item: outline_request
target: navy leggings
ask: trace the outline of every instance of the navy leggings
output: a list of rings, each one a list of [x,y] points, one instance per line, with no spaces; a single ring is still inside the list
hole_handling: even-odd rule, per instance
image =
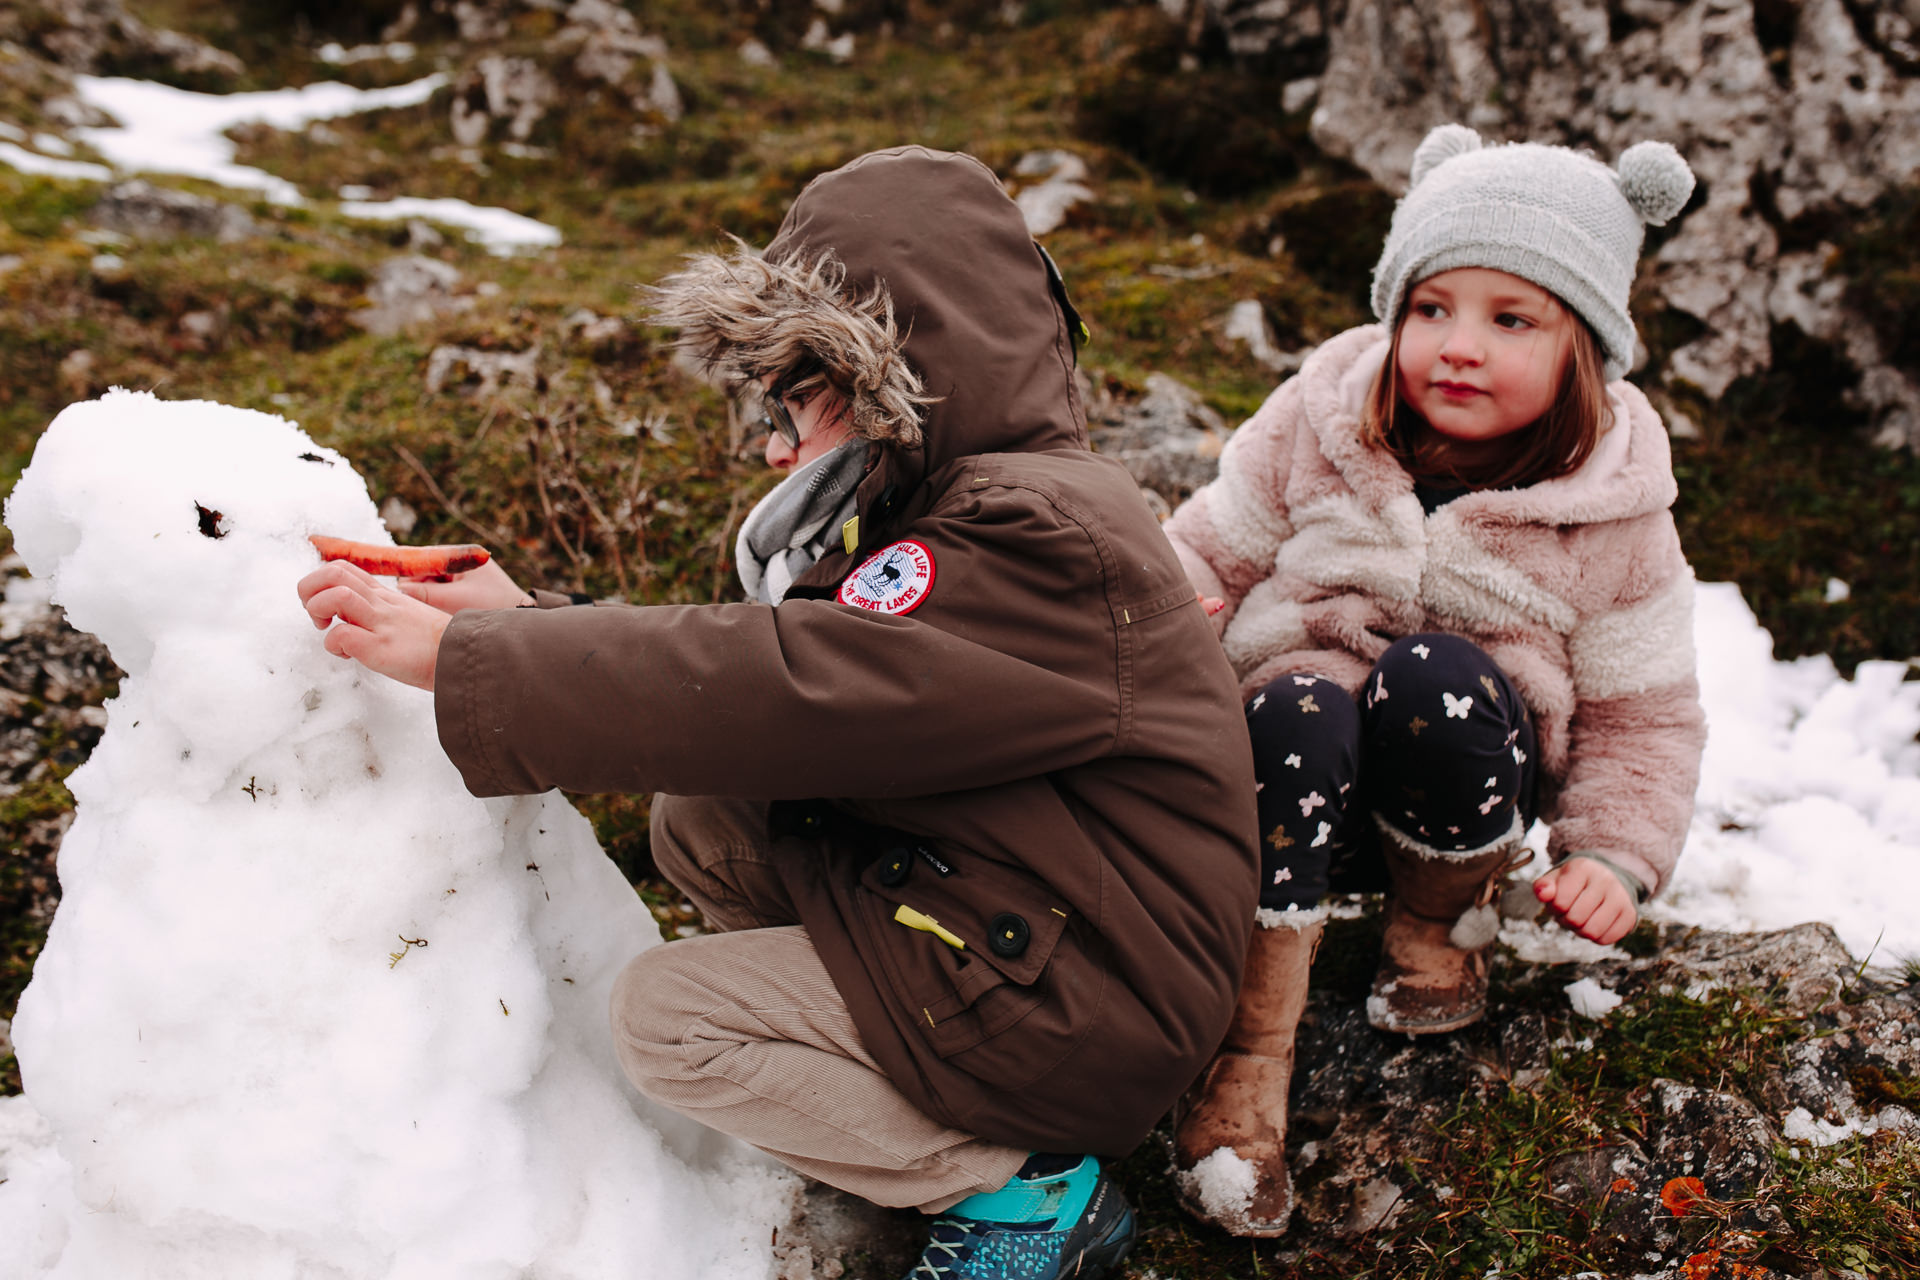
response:
[[[1523,830],[1535,817],[1535,734],[1523,702],[1507,677],[1483,650],[1456,635],[1422,634],[1395,640],[1370,672],[1358,701],[1324,677],[1288,674],[1275,679],[1245,705],[1253,749],[1262,839],[1262,907],[1280,910],[1313,907],[1327,891],[1376,892],[1387,887],[1374,814],[1423,845],[1445,851],[1469,851],[1491,845],[1513,828],[1517,812]]]

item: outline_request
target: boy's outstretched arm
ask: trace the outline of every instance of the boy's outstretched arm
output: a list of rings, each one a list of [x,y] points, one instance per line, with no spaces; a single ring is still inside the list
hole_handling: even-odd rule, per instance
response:
[[[1605,945],[1615,942],[1632,930],[1638,919],[1637,906],[1622,880],[1611,868],[1589,857],[1571,857],[1534,881],[1534,894],[1568,927],[1587,939]]]

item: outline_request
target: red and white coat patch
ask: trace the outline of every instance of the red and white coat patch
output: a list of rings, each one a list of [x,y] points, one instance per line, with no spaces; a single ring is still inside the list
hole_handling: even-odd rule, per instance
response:
[[[842,582],[837,597],[839,603],[893,615],[904,615],[922,603],[930,591],[935,577],[935,563],[929,550],[919,542],[904,539],[871,555]]]

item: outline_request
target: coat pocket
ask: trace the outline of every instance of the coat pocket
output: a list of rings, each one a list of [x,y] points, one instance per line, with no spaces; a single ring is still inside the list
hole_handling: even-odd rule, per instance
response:
[[[929,1046],[942,1058],[962,1052],[1017,1024],[1050,998],[1047,970],[1071,917],[1068,905],[1041,880],[1026,870],[928,840],[904,838],[887,846],[861,873],[861,883],[893,987]]]

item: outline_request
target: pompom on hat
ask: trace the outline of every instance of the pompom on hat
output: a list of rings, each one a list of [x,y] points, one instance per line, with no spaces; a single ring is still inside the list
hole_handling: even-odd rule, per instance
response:
[[[1546,288],[1587,321],[1601,341],[1608,381],[1622,376],[1632,364],[1635,333],[1627,305],[1646,225],[1663,225],[1683,209],[1695,185],[1692,172],[1676,150],[1664,142],[1642,141],[1623,152],[1615,169],[1570,148],[1534,143],[1487,145],[1473,129],[1451,123],[1431,130],[1414,154],[1409,190],[1395,209],[1387,242],[1373,275],[1372,302],[1376,316],[1392,324],[1408,289],[1420,280],[1459,267],[1484,267],[1507,272]]]

